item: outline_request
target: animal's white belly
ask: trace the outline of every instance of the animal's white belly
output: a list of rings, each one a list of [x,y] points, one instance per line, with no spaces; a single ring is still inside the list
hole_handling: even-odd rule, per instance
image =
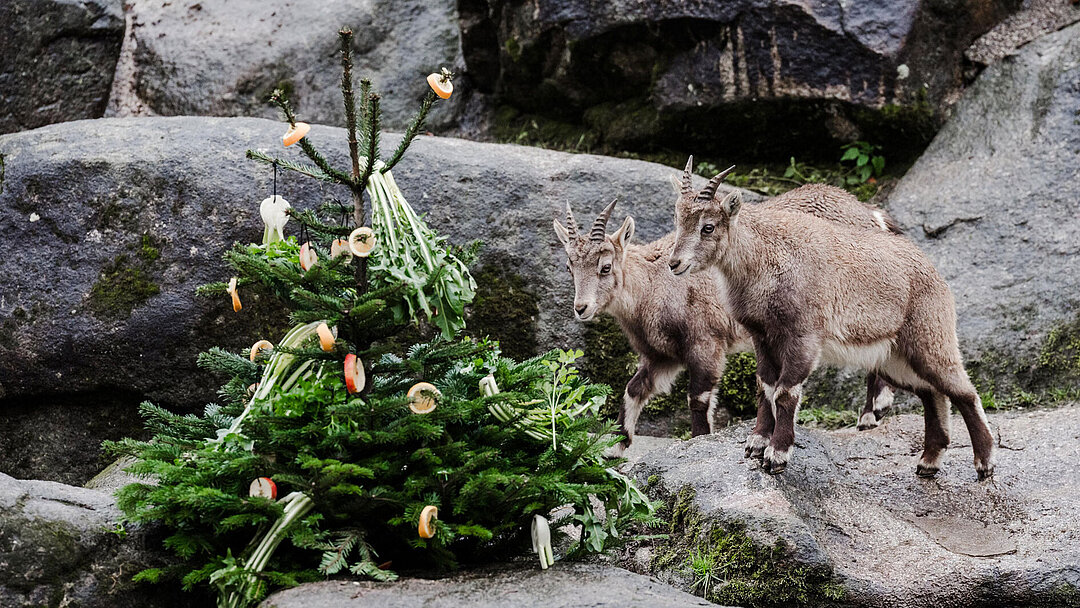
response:
[[[852,345],[833,342],[827,342],[823,345],[819,362],[827,365],[876,371],[880,372],[889,380],[914,389],[924,388],[930,386],[920,378],[895,348],[894,344],[887,339],[866,345]]]

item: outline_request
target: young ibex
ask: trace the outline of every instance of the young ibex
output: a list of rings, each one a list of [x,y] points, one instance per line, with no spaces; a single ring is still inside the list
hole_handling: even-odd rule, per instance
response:
[[[639,367],[627,385],[617,421],[626,435],[616,452],[620,452],[631,443],[642,408],[654,396],[666,393],[681,369],[689,370],[688,404],[691,411],[691,434],[697,436],[711,431],[717,383],[722,375],[727,353],[749,350],[749,334],[728,314],[718,282],[703,274],[675,278],[668,268],[668,257],[674,244],[674,234],[645,245],[630,244],[635,228],[633,217],[627,217],[617,232],[608,236],[606,226],[615,204],[614,200],[595,220],[588,235],[580,234],[568,204],[566,209],[567,227],[555,221],[553,226],[568,255],[567,267],[575,282],[574,312],[579,320],[586,321],[603,312],[613,315],[639,357]],[[835,221],[859,227],[889,229],[892,221],[880,211],[865,205],[845,191],[833,187],[815,185],[802,187],[762,204],[772,207],[812,213]],[[873,374],[868,375],[866,406],[860,420],[860,428],[874,426],[891,404],[892,392],[882,379]],[[679,190],[692,193],[689,173],[685,173]]]
[[[971,437],[976,471],[980,480],[993,475],[994,442],[978,396],[964,369],[955,329],[956,318],[954,300],[948,286],[925,255],[906,238],[880,231],[853,229],[812,216],[763,206],[743,205],[738,190],[719,199],[717,189],[727,172],[717,175],[700,193],[685,192],[676,203],[676,244],[669,261],[673,274],[716,268],[725,286],[729,311],[751,334],[757,359],[759,381],[764,388],[755,427],[747,442],[746,454],[761,457],[766,470],[776,474],[786,468],[794,439],[794,423],[805,379],[819,363],[859,367],[877,372],[893,385],[914,391],[926,406],[924,448],[916,469],[920,477],[936,475],[949,442],[950,402],[958,407]]]

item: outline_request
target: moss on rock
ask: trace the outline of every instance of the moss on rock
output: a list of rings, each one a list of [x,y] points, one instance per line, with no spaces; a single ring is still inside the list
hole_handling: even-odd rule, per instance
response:
[[[129,317],[134,309],[152,297],[160,293],[160,287],[155,281],[153,274],[161,254],[158,242],[150,234],[144,234],[141,238],[128,246],[128,253],[121,253],[103,268],[101,275],[90,291],[88,302],[93,313],[101,318],[120,319]]]
[[[667,519],[667,539],[657,547],[648,569],[655,574],[679,574],[690,591],[716,603],[755,607],[792,606],[825,606],[840,604],[845,594],[844,588],[834,580],[830,569],[820,567],[812,568],[793,561],[787,546],[780,540],[769,546],[752,539],[742,524],[706,520],[694,504],[696,491],[687,484],[665,499],[661,515]],[[660,484],[649,484],[652,492]]]
[[[519,360],[530,358],[538,354],[537,326],[538,304],[536,296],[528,289],[525,281],[521,276],[504,271],[493,265],[486,265],[472,273],[477,285],[476,295],[471,307],[467,333],[477,338],[488,337],[499,341],[502,353]]]

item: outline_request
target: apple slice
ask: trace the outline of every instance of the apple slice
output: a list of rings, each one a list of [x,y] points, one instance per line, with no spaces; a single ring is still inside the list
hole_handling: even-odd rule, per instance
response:
[[[349,243],[349,239],[343,238],[332,240],[331,247],[331,258],[336,258],[340,255],[347,255],[348,257],[344,263],[349,264],[351,263],[352,253]]]
[[[336,327],[333,331],[324,321],[316,329],[322,350],[326,352],[330,352],[334,350],[336,337]]]
[[[273,350],[273,344],[267,340],[263,339],[258,341],[250,348],[249,358],[253,363],[261,353],[263,350]]]
[[[418,526],[418,535],[422,538],[432,538],[435,534],[433,522],[438,519],[438,507],[431,505],[424,507],[421,513]]]
[[[307,135],[311,128],[308,123],[297,122],[291,126],[282,138],[284,147],[288,147],[294,144]]]
[[[359,257],[368,257],[376,244],[376,240],[374,232],[371,227],[363,226],[354,230],[349,237],[349,247],[353,254]]]
[[[358,393],[364,389],[366,381],[363,365],[359,358],[354,353],[350,353],[345,357],[344,366],[344,372],[347,390],[351,393]]]
[[[317,255],[313,248],[311,247],[309,242],[306,242],[300,247],[299,260],[301,267],[304,271],[307,271],[317,263]]]
[[[414,385],[408,390],[407,395],[409,399],[409,407],[412,412],[418,414],[426,414],[436,410],[436,399],[441,395],[434,385],[426,382],[421,382]]]
[[[277,488],[275,483],[268,477],[260,477],[253,480],[249,488],[249,497],[260,497],[275,500],[277,496]]]

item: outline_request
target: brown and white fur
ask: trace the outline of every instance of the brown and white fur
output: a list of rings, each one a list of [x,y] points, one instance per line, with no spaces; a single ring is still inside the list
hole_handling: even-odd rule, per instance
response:
[[[926,406],[924,448],[917,466],[917,475],[935,476],[949,443],[950,402],[958,408],[970,433],[979,480],[993,475],[995,445],[978,396],[964,368],[955,330],[955,304],[949,288],[927,257],[907,239],[884,231],[855,229],[805,214],[761,206],[743,205],[739,191],[721,197],[715,193],[726,172],[717,176],[700,193],[683,193],[676,205],[676,243],[669,262],[674,274],[717,269],[724,284],[731,315],[751,333],[765,399],[760,400],[756,426],[747,441],[747,455],[760,456],[767,471],[777,474],[787,466],[794,440],[794,423],[805,379],[819,363],[865,368],[877,372],[894,385],[914,391]]]
[[[646,245],[631,244],[635,223],[629,216],[614,235],[604,233],[614,201],[598,216],[589,235],[580,235],[568,205],[566,226],[554,221],[555,230],[568,255],[567,267],[575,280],[575,315],[584,322],[598,314],[609,313],[616,319],[639,358],[639,368],[626,387],[618,421],[626,437],[615,452],[620,453],[631,442],[641,410],[653,396],[667,393],[679,372],[686,368],[689,373],[688,403],[691,413],[691,433],[695,436],[711,432],[717,383],[722,375],[727,353],[749,350],[750,336],[727,312],[719,283],[704,274],[676,278],[669,270],[668,258],[674,243],[674,233]],[[801,188],[762,204],[811,213],[839,222],[860,227],[887,229],[893,223],[880,210],[864,205],[842,189],[814,185]],[[873,373],[868,377],[866,405],[859,428],[875,426],[892,403],[892,393],[886,382]],[[684,180],[683,189],[690,189],[689,181]]]

